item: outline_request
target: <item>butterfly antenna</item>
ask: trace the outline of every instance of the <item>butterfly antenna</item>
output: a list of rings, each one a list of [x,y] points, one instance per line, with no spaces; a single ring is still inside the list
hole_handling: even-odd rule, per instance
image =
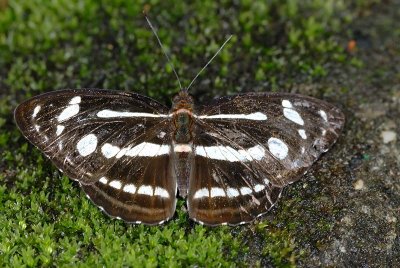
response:
[[[190,90],[189,89],[192,85],[194,82],[198,77],[207,67],[220,52],[227,43],[232,37],[234,35],[230,35],[227,39],[218,50],[214,55],[204,66],[197,74],[194,78],[189,85],[186,90]]]
[[[161,42],[161,41],[154,27],[150,21],[145,10],[143,13],[148,24],[156,38],[159,44],[173,71],[176,77],[179,84],[180,90],[183,90],[181,82],[172,62],[169,56]]]

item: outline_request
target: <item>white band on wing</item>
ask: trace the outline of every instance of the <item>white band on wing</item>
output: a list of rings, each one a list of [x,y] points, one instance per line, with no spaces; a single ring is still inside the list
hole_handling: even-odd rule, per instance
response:
[[[171,116],[167,114],[154,114],[150,113],[130,112],[124,112],[116,111],[105,109],[106,110],[102,110],[97,113],[97,116],[101,118],[112,118],[131,117],[144,117],[161,118],[165,118]]]
[[[225,160],[231,162],[246,161],[261,160],[265,155],[265,150],[262,146],[258,145],[247,149],[241,149],[237,150],[229,146],[225,146],[219,145],[221,146],[196,146],[195,151],[196,155],[198,155],[217,160]]]
[[[267,120],[267,116],[264,114],[260,112],[255,112],[257,113],[245,114],[226,114],[206,115],[201,115],[196,118],[205,119],[238,119],[257,120]]]

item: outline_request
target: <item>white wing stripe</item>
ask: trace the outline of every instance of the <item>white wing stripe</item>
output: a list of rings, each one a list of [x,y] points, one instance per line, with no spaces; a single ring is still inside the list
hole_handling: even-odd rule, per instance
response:
[[[209,192],[207,188],[201,188],[200,190],[196,191],[193,197],[193,199],[196,199],[205,197],[209,197]]]
[[[170,145],[161,145],[147,142],[143,142],[133,147],[125,147],[121,149],[117,146],[113,146],[112,144],[108,143],[104,144],[101,149],[103,156],[109,159],[115,156],[118,159],[124,156],[128,156],[133,157],[138,156],[147,157],[151,157],[169,154],[170,152]]]
[[[161,118],[165,118],[171,116],[167,114],[157,114],[134,112],[124,112],[116,111],[105,109],[106,110],[102,110],[97,113],[97,116],[101,118],[112,118],[131,117],[142,117]]]
[[[206,115],[201,115],[196,118],[205,119],[239,119],[258,120],[267,120],[267,116],[264,114],[260,112],[255,112],[257,113],[245,114],[226,114]]]
[[[200,155],[201,156],[206,157],[217,160],[225,160],[231,162],[246,161],[261,160],[265,155],[265,149],[259,145],[243,150],[241,149],[237,150],[229,146],[196,146],[195,151],[196,155]]]

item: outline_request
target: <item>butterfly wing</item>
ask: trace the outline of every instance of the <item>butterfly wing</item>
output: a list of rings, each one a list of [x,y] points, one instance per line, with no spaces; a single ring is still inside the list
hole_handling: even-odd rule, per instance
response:
[[[257,216],[264,213],[275,203],[279,196],[280,188],[299,179],[322,153],[328,150],[338,137],[344,123],[344,117],[338,108],[323,101],[309,97],[291,94],[265,93],[261,94],[254,93],[221,98],[215,104],[203,108],[199,113],[196,120],[195,161],[189,184],[188,201],[189,213],[192,218],[210,225],[225,223],[236,224],[252,220]]]
[[[81,186],[91,200],[107,213],[111,216],[121,218],[128,222],[150,224],[148,225],[160,224],[173,216],[175,210],[176,200],[176,183],[172,171],[169,154],[169,145],[162,143],[157,136],[147,144],[160,144],[167,147],[161,147],[156,155],[152,154],[151,157],[138,156],[134,157],[126,156],[122,157],[118,163],[113,165],[103,176],[99,181],[92,184],[82,184]],[[147,148],[143,148],[143,154],[155,149],[147,145]],[[168,147],[168,151],[164,149]]]
[[[175,209],[175,202],[176,182],[170,172],[170,133],[168,111],[166,107],[151,99],[137,94],[93,89],[85,90],[64,90],[47,93],[33,98],[19,105],[14,113],[17,124],[26,138],[37,147],[62,171],[69,177],[80,182],[82,187],[94,203],[102,207],[108,214],[132,222],[140,221],[150,224],[154,224],[171,217]]]
[[[252,221],[256,217],[266,212],[273,206],[280,196],[281,188],[273,185],[268,180],[268,175],[260,168],[258,163],[250,161],[241,161],[240,149],[232,145],[226,146],[227,143],[214,136],[215,132],[205,127],[196,135],[194,163],[189,183],[188,198],[187,203],[190,217],[196,221],[209,225],[229,224],[232,225],[240,224]]]

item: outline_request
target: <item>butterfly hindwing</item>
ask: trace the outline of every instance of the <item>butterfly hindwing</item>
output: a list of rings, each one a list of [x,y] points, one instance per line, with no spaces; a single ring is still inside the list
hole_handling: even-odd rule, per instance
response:
[[[188,199],[187,203],[190,217],[196,221],[209,225],[227,224],[234,225],[249,222],[268,211],[275,203],[278,199],[281,192],[281,188],[272,185],[268,179],[269,174],[259,167],[259,163],[254,159],[247,155],[248,159],[244,159],[241,149],[233,145],[228,145],[214,136],[215,132],[210,132],[206,127],[203,131],[199,132],[196,138],[195,147],[195,159],[189,184]]]
[[[150,224],[156,224],[169,218],[174,214],[176,198],[176,182],[171,174],[170,163],[170,121],[166,107],[149,98],[137,94],[95,89],[65,90],[48,93],[35,97],[21,104],[15,111],[15,119],[23,134],[52,160],[56,166],[71,178],[79,181],[82,187],[94,203],[102,207],[108,214],[132,222],[140,221]]]
[[[173,177],[169,154],[160,152],[159,154],[151,157],[134,157],[124,156],[96,183],[88,185],[81,184],[83,189],[91,200],[111,216],[120,218],[128,222],[152,224],[159,224],[172,217],[175,211],[176,195],[176,181]],[[169,146],[168,144],[162,144],[161,146]],[[150,147],[144,150],[153,150]]]

